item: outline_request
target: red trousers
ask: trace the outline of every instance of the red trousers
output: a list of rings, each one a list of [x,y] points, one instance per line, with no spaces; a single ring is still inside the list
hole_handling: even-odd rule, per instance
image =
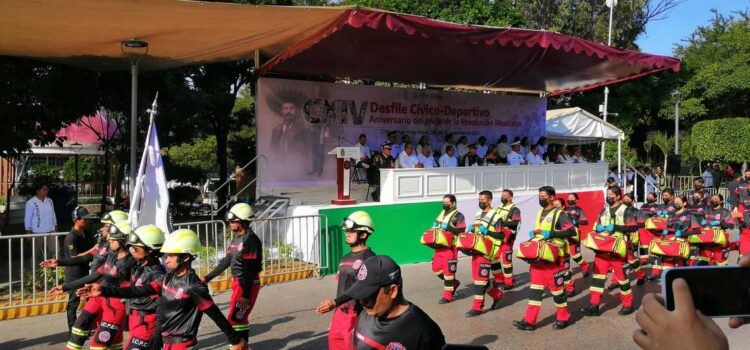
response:
[[[541,307],[542,297],[545,288],[549,289],[553,296],[553,300],[556,306],[557,311],[556,318],[559,321],[568,321],[570,317],[567,305],[567,298],[564,291],[564,282],[566,269],[562,261],[557,263],[530,264],[530,276],[529,297],[528,306],[525,314],[524,319],[528,324],[535,325],[537,321],[539,312]]]
[[[91,341],[90,349],[122,349],[123,333],[123,325],[125,318],[125,305],[120,298],[108,297],[103,300],[102,311],[102,317]]]
[[[746,227],[741,230],[739,237],[739,250],[740,256],[750,253],[750,227]]]
[[[589,302],[593,305],[599,305],[601,301],[601,296],[604,291],[604,287],[606,276],[610,269],[613,270],[614,277],[619,285],[621,294],[620,295],[621,301],[624,307],[633,307],[633,298],[629,280],[625,273],[623,266],[627,260],[608,253],[597,253],[594,262],[594,267],[590,291],[591,297]]]
[[[151,339],[154,334],[156,326],[156,313],[149,313],[137,310],[131,310],[128,318],[129,332],[129,337],[126,350],[146,350],[151,349]]]
[[[197,344],[198,344],[197,340],[193,339],[188,341],[175,343],[169,343],[165,340],[163,348],[163,350],[196,350],[198,349]]]
[[[513,240],[509,240],[508,242],[503,242],[500,247],[499,260],[492,261],[494,281],[497,284],[504,284],[507,286],[514,286],[513,265]],[[502,269],[498,272],[494,267],[499,263]]]
[[[712,246],[705,246],[700,249],[700,260],[702,265],[715,265],[724,266],[728,264],[727,260],[730,248],[722,246],[710,245]]]
[[[239,301],[243,294],[243,288],[240,284],[239,278],[233,278],[232,283],[232,292],[229,305],[229,312],[227,318],[229,322],[236,332],[240,333],[246,341],[248,340],[249,328],[249,315],[252,310],[257,299],[260,287],[260,284],[253,284],[251,288],[249,302],[247,308],[241,308]]]
[[[457,248],[439,248],[434,251],[432,262],[432,271],[442,280],[444,285],[443,298],[452,301],[454,293],[454,288],[456,284],[455,277],[457,269]]]
[[[77,318],[72,327],[70,337],[65,349],[68,350],[77,350],[81,349],[90,335],[92,330],[101,321],[104,301],[105,297],[92,297],[87,300],[84,308]]]
[[[476,256],[472,256],[472,273],[474,281],[474,300],[472,306],[472,310],[481,311],[484,305],[484,296],[486,292],[494,301],[502,298],[503,293],[490,282],[489,284],[491,272],[491,261],[483,256],[474,255]]]
[[[637,279],[641,280],[645,279],[645,272],[642,268],[640,264],[637,247],[633,247],[633,250],[629,248],[627,252],[628,257],[627,258],[627,262],[630,268],[635,274]],[[612,279],[612,283],[618,283],[617,279],[615,274],[613,272]],[[627,274],[625,275],[629,282],[629,277]]]
[[[329,329],[328,338],[328,350],[351,350],[353,345],[353,333],[358,319],[358,315],[354,309],[355,301],[350,301],[336,308],[333,315]]]
[[[639,261],[642,268],[649,262],[649,257],[650,255],[649,250],[649,246],[654,237],[652,233],[648,230],[641,228],[638,229],[639,237],[639,251],[638,249],[639,257]]]

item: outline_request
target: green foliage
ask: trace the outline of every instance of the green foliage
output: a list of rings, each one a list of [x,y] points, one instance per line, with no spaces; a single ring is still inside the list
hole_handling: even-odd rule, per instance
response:
[[[170,148],[167,153],[170,159],[171,164],[178,166],[192,168],[196,170],[207,174],[212,172],[216,172],[218,168],[217,156],[215,151],[217,146],[216,137],[212,136],[193,139],[191,143],[184,143]]]
[[[454,1],[432,0],[347,0],[342,2],[342,5],[355,5],[417,15],[457,23],[462,23],[488,25],[502,27],[520,27],[523,23],[523,18],[520,12],[513,8],[510,1],[506,0],[489,1],[483,0],[464,0]]]
[[[700,160],[705,160],[731,162],[744,162],[750,158],[750,119],[744,118],[727,118],[722,119],[702,121],[695,124],[692,129],[692,140],[696,158]]]
[[[652,132],[648,134],[647,139],[648,144],[653,148],[654,147],[660,151],[663,156],[663,166],[662,168],[665,174],[667,173],[667,163],[668,155],[674,153],[674,136],[669,136],[663,132]]]
[[[24,290],[27,294],[23,297],[31,297],[31,293],[34,289],[38,292],[43,292],[50,289],[55,286],[64,283],[64,267],[59,267],[55,269],[48,269],[36,268],[36,277],[34,280],[34,272],[30,271],[24,271]],[[46,273],[46,279],[44,278]]]
[[[53,166],[45,164],[38,164],[32,168],[28,175],[23,176],[20,181],[19,188],[19,194],[31,196],[35,194],[34,188],[36,184],[46,184],[51,189],[57,187],[61,184],[60,171],[59,169]]]
[[[192,204],[195,203],[200,195],[200,190],[194,187],[188,186],[177,186],[169,189],[170,201],[172,205],[172,210],[175,217],[189,217],[192,210]]]
[[[95,157],[79,157],[78,164],[78,178],[79,182],[88,182],[97,181],[101,176],[100,174],[103,169],[102,168],[101,161]],[[75,157],[72,157],[66,161],[63,167],[63,179],[70,182],[75,181],[76,170],[75,165]]]

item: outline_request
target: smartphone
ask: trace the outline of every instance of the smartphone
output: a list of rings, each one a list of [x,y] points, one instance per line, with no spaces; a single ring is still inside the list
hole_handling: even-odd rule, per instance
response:
[[[734,266],[694,266],[692,267],[676,267],[665,271],[662,276],[662,294],[664,298],[665,307],[671,311],[675,309],[672,283],[677,278],[683,278],[689,286],[696,309],[700,311],[707,316],[714,317],[750,317],[750,268]]]

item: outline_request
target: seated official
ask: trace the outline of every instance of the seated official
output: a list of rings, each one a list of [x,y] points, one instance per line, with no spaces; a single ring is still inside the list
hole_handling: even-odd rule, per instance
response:
[[[374,201],[379,201],[379,196],[380,190],[379,186],[380,180],[380,169],[395,168],[395,162],[391,154],[392,146],[390,143],[383,144],[381,149],[382,153],[375,155],[372,160],[372,166],[368,170],[368,184],[372,184],[376,186],[375,190],[373,191],[371,195]]]
[[[574,150],[574,154],[572,157],[572,163],[587,163],[587,160],[583,157],[581,148],[580,146],[576,146]]]
[[[423,168],[422,164],[419,162],[415,153],[413,144],[409,143],[404,143],[404,149],[398,157],[397,163],[399,168]]]
[[[418,162],[422,164],[424,168],[430,168],[435,167],[438,165],[437,164],[434,157],[433,157],[431,148],[427,145],[423,145],[425,146],[422,146],[422,153],[417,155]]]
[[[455,150],[453,146],[449,145],[445,147],[445,152],[439,159],[439,166],[445,168],[456,167],[458,166],[458,162],[455,156]]]
[[[526,164],[526,162],[524,158],[520,153],[521,148],[520,143],[520,141],[516,141],[514,142],[513,142],[511,147],[511,151],[507,156],[507,161],[509,165],[521,165]]]
[[[480,158],[484,158],[488,152],[489,148],[488,144],[486,142],[486,137],[482,136],[481,135],[478,139],[477,144],[477,154]]]
[[[526,161],[528,165],[541,165],[545,164],[544,160],[539,152],[539,146],[535,144],[530,147],[531,148],[530,152],[526,155]]]
[[[481,158],[477,154],[478,144],[472,144],[468,146],[468,152],[463,156],[459,165],[462,166],[477,166],[481,164]]]
[[[569,155],[567,146],[566,145],[562,145],[560,150],[558,154],[556,163],[561,164],[569,164],[573,163],[573,157]]]
[[[355,145],[359,150],[359,158],[356,164],[356,167],[365,167],[365,168],[369,167],[368,162],[369,164],[370,150],[366,143],[366,134],[359,134],[359,142]]]
[[[496,165],[501,163],[500,159],[497,153],[497,149],[494,145],[490,145],[489,149],[486,155],[483,160],[484,162],[487,166]]]

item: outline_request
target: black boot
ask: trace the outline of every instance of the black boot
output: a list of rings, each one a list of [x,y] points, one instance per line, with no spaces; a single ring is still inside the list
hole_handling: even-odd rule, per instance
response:
[[[473,310],[470,310],[466,313],[465,314],[466,317],[474,317],[478,316],[482,314],[482,312],[477,310],[471,309]]]
[[[528,323],[524,320],[517,321],[515,320],[512,322],[513,326],[514,326],[520,330],[529,331],[533,331],[535,330],[535,326]]]
[[[618,311],[618,314],[622,316],[624,316],[632,314],[635,310],[634,308],[630,307],[623,307],[622,309]]]
[[[619,285],[615,283],[614,283],[612,284],[611,284],[606,288],[608,292],[609,291],[613,291],[619,288]]]
[[[589,305],[588,307],[582,308],[579,310],[586,316],[600,316],[601,312],[598,305]]]
[[[452,302],[452,301],[445,298],[441,298],[438,302],[440,304],[447,304],[451,302]]]
[[[656,275],[651,275],[646,278],[647,281],[652,281],[659,280],[660,278],[660,276]]]
[[[496,310],[501,308],[501,304],[502,298],[501,298],[494,301],[493,302],[491,306],[491,310]]]
[[[638,279],[636,283],[637,286],[641,286],[645,284],[645,279]]]
[[[557,320],[553,325],[553,329],[557,330],[561,330],[566,328],[570,325],[569,321],[561,321]]]

